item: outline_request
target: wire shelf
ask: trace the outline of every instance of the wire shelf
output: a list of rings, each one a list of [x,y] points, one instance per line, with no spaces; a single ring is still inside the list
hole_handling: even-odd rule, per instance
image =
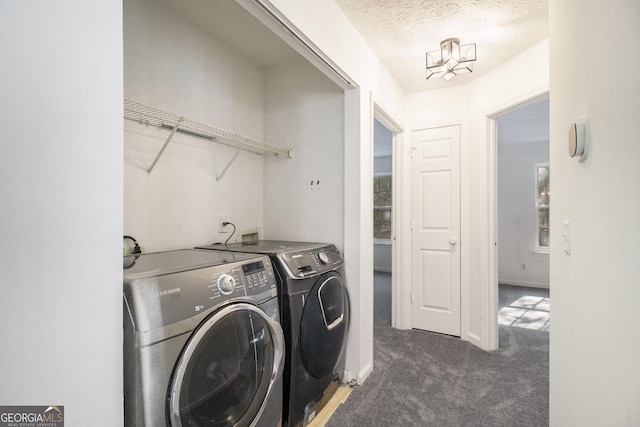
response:
[[[211,140],[215,142],[252,152],[259,154],[270,153],[277,155],[285,155],[289,158],[293,158],[293,151],[275,146],[261,141],[195,121],[133,100],[124,99],[124,118],[142,124],[171,130],[171,134],[166,142],[165,146],[148,172],[150,173],[161,154],[175,132],[182,133]]]

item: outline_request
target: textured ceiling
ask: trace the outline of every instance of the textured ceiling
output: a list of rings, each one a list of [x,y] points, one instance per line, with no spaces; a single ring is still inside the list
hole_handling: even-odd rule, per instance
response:
[[[403,90],[408,93],[440,88],[468,82],[546,38],[548,31],[548,0],[335,0]],[[265,67],[300,56],[277,36],[235,2],[231,0],[158,0],[260,66]],[[425,80],[425,53],[439,48],[440,41],[452,37],[459,38],[462,44],[476,43],[477,57],[473,73],[459,76],[447,82],[441,79]]]
[[[548,33],[548,0],[335,0],[340,7],[394,78],[407,93],[439,88],[468,82],[546,38]],[[460,39],[461,44],[476,43],[477,59],[472,74],[458,76],[447,82],[440,79],[426,80],[425,65],[425,52],[438,49],[441,41],[453,37]]]

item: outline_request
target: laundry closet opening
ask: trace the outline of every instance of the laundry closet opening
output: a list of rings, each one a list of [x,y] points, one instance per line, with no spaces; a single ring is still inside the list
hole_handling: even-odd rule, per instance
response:
[[[374,151],[373,202],[374,270],[374,328],[392,326],[392,290],[393,228],[393,140],[394,136],[392,132],[379,121],[374,118]]]
[[[227,145],[226,141],[203,138],[195,133],[176,132],[166,150],[162,148],[172,129],[125,120],[124,153],[124,231],[142,243],[145,253],[206,245],[219,242],[239,242],[245,234],[257,234],[260,239],[330,242],[342,248],[344,240],[344,90],[236,2],[221,0],[206,1],[126,0],[124,6],[124,94],[126,98],[239,135],[291,150],[292,156],[255,153]],[[150,168],[161,149],[164,153],[150,173]],[[232,223],[237,231],[231,236],[233,228],[222,226],[223,221]]]
[[[552,193],[550,185],[552,172],[549,166],[549,99],[547,94],[538,99],[518,105],[497,117],[497,182],[498,268],[498,325],[544,331],[550,330],[550,305],[549,292],[550,284],[549,257],[550,251],[549,238],[550,234],[549,217]]]

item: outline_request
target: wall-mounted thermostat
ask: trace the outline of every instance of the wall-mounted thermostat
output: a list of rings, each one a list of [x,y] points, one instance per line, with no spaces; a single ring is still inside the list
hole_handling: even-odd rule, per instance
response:
[[[575,123],[570,124],[568,146],[570,157],[577,157],[580,162],[584,161],[588,154],[588,150],[586,132],[586,124],[584,118]]]

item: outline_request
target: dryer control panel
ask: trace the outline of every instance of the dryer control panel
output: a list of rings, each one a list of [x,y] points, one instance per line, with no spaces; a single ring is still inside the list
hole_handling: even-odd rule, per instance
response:
[[[287,269],[290,277],[296,279],[301,279],[310,276],[321,274],[328,271],[334,270],[344,264],[343,257],[337,248],[333,245],[326,246],[317,248],[278,254],[278,258],[283,266]]]

